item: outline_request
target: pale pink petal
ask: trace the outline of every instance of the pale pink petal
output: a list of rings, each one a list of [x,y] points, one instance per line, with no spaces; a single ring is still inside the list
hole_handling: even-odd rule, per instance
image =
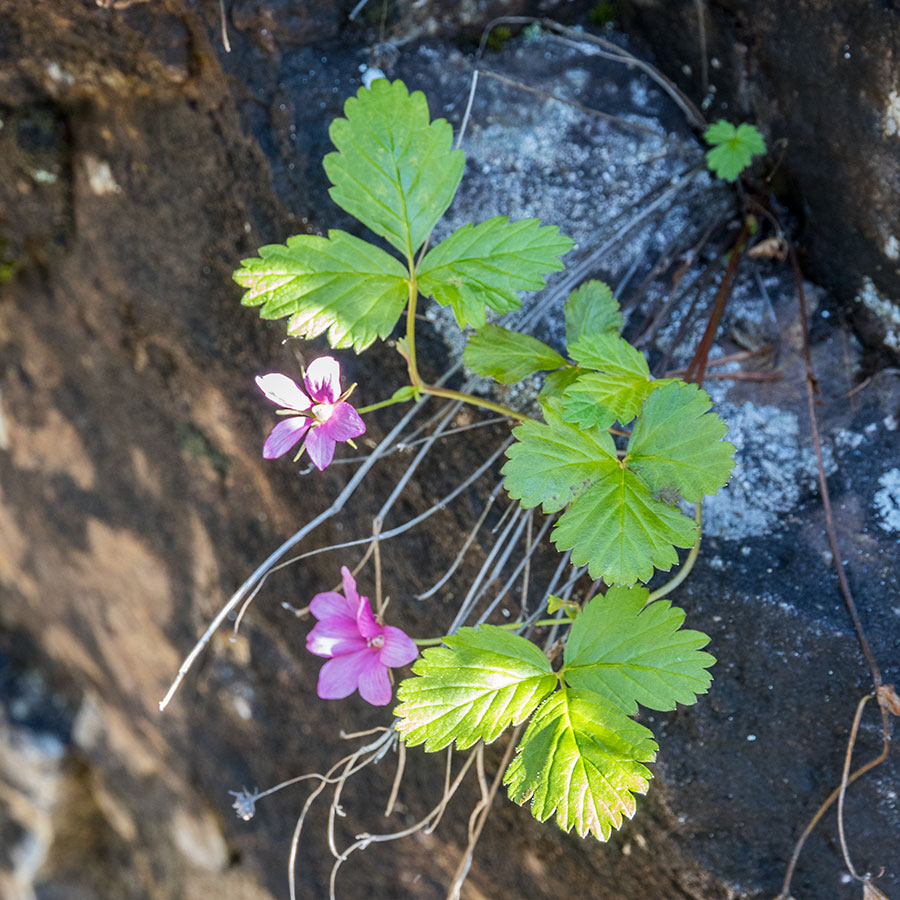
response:
[[[379,625],[372,612],[369,601],[367,597],[360,597],[357,607],[356,614],[356,625],[358,629],[358,633],[364,638],[369,639],[381,634],[384,626]]]
[[[353,599],[349,599],[336,592],[323,592],[314,596],[310,604],[310,611],[319,620],[331,617],[342,617],[347,619],[355,625],[357,603]]]
[[[290,417],[278,423],[270,433],[264,444],[262,455],[264,459],[274,459],[282,456],[289,451],[303,438],[310,426],[310,420],[303,417]]]
[[[306,371],[304,381],[307,391],[312,399],[317,403],[334,404],[341,395],[340,382],[340,364],[333,357],[322,357],[313,361]]]
[[[318,680],[317,691],[318,696],[323,699],[341,699],[347,697],[357,689],[360,676],[369,659],[373,656],[372,651],[367,648],[353,653],[334,657],[325,664],[320,671]]]
[[[255,381],[266,397],[283,408],[304,411],[311,408],[312,402],[295,382],[283,374],[272,373],[256,377]]]
[[[392,688],[387,668],[379,661],[377,653],[370,651],[370,655],[364,660],[358,675],[358,686],[360,694],[366,701],[375,706],[382,706],[387,704],[391,701],[392,693]]]
[[[348,606],[352,611],[351,615],[355,618],[359,597],[357,590],[356,582],[351,572],[347,566],[342,566],[341,571],[344,594],[348,602]]]
[[[383,631],[384,637],[384,643],[378,657],[383,665],[391,668],[405,665],[416,659],[419,654],[419,648],[406,634],[403,630],[392,626],[385,626]]]
[[[305,648],[316,656],[329,657],[349,654],[367,647],[366,640],[360,635],[355,622],[343,617],[334,617],[324,619],[316,624],[307,637]]]
[[[328,467],[332,461],[335,447],[335,442],[331,437],[324,433],[321,426],[316,426],[310,433],[306,442],[306,449],[313,464],[321,471]]]
[[[354,407],[345,401],[336,403],[329,418],[319,426],[329,437],[336,441],[344,441],[359,436],[365,432],[366,428],[365,424]]]

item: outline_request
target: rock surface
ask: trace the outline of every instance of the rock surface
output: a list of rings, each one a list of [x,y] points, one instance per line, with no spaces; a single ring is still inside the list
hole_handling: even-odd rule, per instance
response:
[[[900,82],[895,61],[900,55],[900,8],[892,2],[858,5],[822,0],[774,0],[763,5],[750,0],[624,0],[616,5],[628,31],[644,36],[655,49],[660,67],[694,96],[707,95],[706,114],[709,119],[749,120],[762,126],[782,170],[773,185],[790,196],[794,207],[804,218],[803,243],[808,269],[847,305],[869,342],[877,340],[895,356],[900,352],[900,173],[896,164],[900,147]],[[703,11],[702,31],[698,19],[698,8]]]
[[[0,633],[2,888],[25,898],[283,898],[291,830],[307,790],[296,787],[262,801],[249,824],[234,817],[228,792],[325,769],[348,750],[337,732],[386,723],[385,715],[355,701],[329,706],[311,701],[317,672],[302,648],[306,626],[277,605],[284,597],[297,607],[335,579],[340,560],[328,556],[278,574],[253,606],[238,641],[215,640],[164,717],[155,706],[185,652],[230,591],[278,542],[328,504],[347,476],[342,466],[301,481],[289,465],[262,465],[258,448],[271,422],[251,383],[259,370],[295,369],[307,349],[281,343],[283,329],[241,309],[229,272],[261,244],[300,231],[344,224],[326,195],[320,168],[327,126],[375,53],[340,41],[312,48],[261,41],[251,15],[279,4],[234,4],[231,56],[219,47],[218,5],[139,4],[120,10],[42,1],[3,6],[1,73],[4,259],[10,261],[0,313]],[[499,799],[474,858],[464,897],[715,898],[775,896],[794,838],[820,799],[838,782],[848,722],[868,683],[829,565],[811,467],[796,312],[788,274],[772,262],[746,268],[724,334],[742,345],[778,340],[780,382],[713,383],[741,439],[742,465],[726,504],[710,513],[710,540],[679,602],[711,637],[719,663],[712,692],[695,707],[649,722],[662,738],[658,777],[633,822],[604,846],[580,842]],[[489,64],[510,76],[623,115],[633,126],[605,125],[485,78],[469,126],[470,175],[452,216],[498,211],[559,217],[589,250],[702,151],[650,83],[543,37],[509,46]],[[848,398],[862,351],[836,324],[839,312],[827,295],[813,294],[813,337],[840,534],[860,608],[887,680],[898,678],[896,391],[895,377],[885,373]],[[443,897],[466,843],[465,822],[478,791],[470,785],[436,832],[355,855],[340,872],[339,896]],[[451,594],[427,608],[408,598],[448,565],[485,496],[474,489],[383,555],[394,614],[418,635],[453,615]],[[728,209],[728,192],[698,177],[669,211],[617,242],[593,273],[635,289],[660,253],[696,239],[712,211]],[[382,819],[396,761],[391,756],[344,792],[341,843],[362,829],[406,828],[427,811],[444,780],[440,761],[411,752],[397,815]],[[899,828],[896,759],[850,789],[847,816],[858,868],[892,865],[888,849]],[[458,124],[468,91],[467,57],[428,43],[377,61],[430,94],[433,106]],[[455,485],[506,433],[499,427],[447,445],[393,514],[399,522],[421,511]],[[843,883],[832,821],[809,841],[794,894],[850,898],[859,892]],[[371,518],[410,460],[395,454],[354,502],[351,516],[322,530],[325,544],[367,534]],[[298,860],[300,896],[326,896],[330,865],[321,808],[307,827]],[[397,355],[385,349],[342,361],[361,391],[402,377]],[[676,325],[666,321],[650,359],[680,364]],[[628,325],[638,331],[665,295],[665,284],[649,287]],[[874,719],[866,719],[858,750],[860,760],[878,747]],[[662,141],[631,126],[665,130],[670,159],[648,161]],[[440,335],[427,343],[435,373],[447,364]],[[880,883],[889,896],[900,884],[894,869]],[[699,316],[685,324],[688,346],[703,323]],[[385,414],[372,429],[374,439],[395,420]]]

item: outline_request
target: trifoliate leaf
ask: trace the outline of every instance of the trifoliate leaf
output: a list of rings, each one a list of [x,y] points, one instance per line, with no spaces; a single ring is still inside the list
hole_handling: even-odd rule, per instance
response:
[[[580,494],[555,525],[551,538],[559,550],[572,549],[571,561],[575,566],[588,565],[591,578],[602,578],[609,584],[627,585],[650,579],[654,569],[668,570],[678,561],[674,547],[688,548],[694,544],[697,532],[695,523],[677,509],[655,499],[645,484],[627,468],[618,466],[610,473],[606,462],[597,465],[607,470],[597,482]]]
[[[487,377],[491,377],[504,384],[513,384],[539,371],[558,368],[567,364],[565,359],[557,352],[536,338],[492,324],[488,324],[469,338],[463,356],[464,363],[477,374]]]
[[[727,426],[716,414],[710,411],[711,401],[707,393],[695,385],[676,381],[654,391],[646,402],[634,427],[628,447],[628,465],[653,491],[676,490],[689,502],[697,502],[706,494],[713,494],[727,482],[734,464],[735,446],[721,439],[727,434]]]
[[[529,421],[514,429],[515,442],[507,451],[507,461],[502,470],[509,495],[527,509],[541,504],[545,512],[555,512],[572,503],[555,525],[551,538],[560,550],[571,549],[574,565],[588,565],[591,577],[625,585],[650,579],[655,568],[667,570],[678,560],[674,547],[691,547],[696,537],[696,523],[676,509],[654,498],[649,487],[618,458],[611,435],[599,429],[580,429],[563,421],[551,408],[546,412],[547,424]]]
[[[465,627],[444,639],[447,646],[427,649],[413,667],[414,677],[406,679],[399,686],[398,697],[401,702],[393,713],[399,717],[398,730],[408,745],[424,744],[427,751],[439,750],[455,740],[459,749],[465,749],[480,739],[491,743],[507,727],[524,721],[554,688],[558,680],[546,656],[530,641],[492,625],[483,625],[477,628]]]
[[[506,452],[508,460],[501,471],[506,477],[505,486],[511,497],[520,500],[523,507],[531,508],[541,504],[545,513],[558,511],[574,500],[600,478],[613,477],[619,465],[613,440],[607,432],[598,430],[581,430],[567,424],[549,411],[547,425],[530,420],[517,427],[513,433],[516,441]]]
[[[624,318],[610,288],[603,281],[592,280],[583,284],[571,293],[565,306],[566,338],[567,345],[574,343],[586,335],[611,331],[618,331],[624,326]]]
[[[700,650],[710,641],[702,632],[680,629],[686,614],[662,599],[644,608],[650,592],[644,587],[613,587],[603,596],[596,596],[586,605],[570,630],[565,649],[563,674],[567,684],[573,688],[590,690],[602,695],[629,716],[637,714],[637,704],[656,710],[673,710],[677,703],[689,705],[696,702],[696,695],[707,691],[712,678],[707,669],[716,661],[711,655]]]
[[[494,217],[480,224],[462,226],[428,253],[418,268],[418,287],[425,296],[433,296],[438,303],[451,306],[461,327],[468,325],[480,329],[485,325],[485,304],[499,313],[507,313],[519,308],[522,303],[516,291],[534,291],[545,287],[544,275],[565,268],[559,259],[575,245],[570,238],[559,234],[557,226],[540,226],[539,219],[525,219],[510,223],[507,217]]]
[[[541,822],[555,813],[558,825],[567,832],[573,828],[583,837],[590,833],[600,840],[606,840],[612,831],[620,826],[624,817],[632,817],[636,808],[634,794],[646,792],[652,774],[642,763],[652,761],[658,749],[650,731],[625,715],[607,700],[593,692],[563,688],[554,693],[534,715],[504,777],[511,799],[521,805],[530,798],[532,815]]]
[[[390,243],[410,262],[454,197],[464,169],[464,153],[452,148],[452,128],[443,118],[431,122],[425,96],[419,91],[410,94],[403,82],[378,79],[344,104],[345,117],[333,121],[329,134],[338,152],[326,155],[322,165],[333,185],[329,194],[337,204]]]
[[[704,135],[705,142],[714,145],[706,154],[707,162],[710,170],[723,180],[734,181],[751,163],[753,156],[764,154],[767,150],[764,138],[756,127],[745,122],[737,127],[724,120],[720,120],[708,128]]]
[[[568,346],[569,355],[583,368],[602,371],[625,380],[651,379],[649,367],[643,354],[614,332],[588,334]]]
[[[241,301],[245,306],[262,306],[260,314],[265,320],[291,316],[288,333],[310,339],[329,329],[328,338],[333,349],[353,346],[357,353],[369,346],[377,337],[387,338],[409,298],[407,273],[399,261],[381,249],[342,231],[333,230],[327,237],[304,235],[290,237],[285,245],[268,245],[259,249],[260,257],[243,260],[241,269],[234,274],[234,280],[248,290]]]

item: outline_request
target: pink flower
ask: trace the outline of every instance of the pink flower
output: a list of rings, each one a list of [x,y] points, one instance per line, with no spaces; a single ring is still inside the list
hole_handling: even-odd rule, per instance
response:
[[[321,471],[332,462],[336,441],[348,441],[364,433],[366,429],[363,421],[352,405],[346,401],[353,388],[342,394],[340,387],[340,364],[330,356],[315,359],[304,374],[305,393],[293,380],[282,374],[273,373],[255,377],[256,383],[268,399],[282,407],[280,412],[293,414],[274,427],[265,442],[262,456],[266,459],[278,458],[288,452],[306,435],[305,447],[314,465]]]
[[[418,656],[418,647],[400,628],[380,624],[373,614],[367,597],[358,595],[354,578],[347,567],[341,567],[344,594],[329,592],[317,594],[310,604],[311,613],[319,620],[307,637],[307,649],[315,655],[331,658],[320,670],[317,689],[318,696],[323,699],[343,699],[358,689],[363,699],[376,706],[388,705],[393,694],[388,669],[408,664]]]

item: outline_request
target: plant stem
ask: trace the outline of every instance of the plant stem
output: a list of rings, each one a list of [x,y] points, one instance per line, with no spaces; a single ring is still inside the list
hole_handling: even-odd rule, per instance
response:
[[[665,596],[679,586],[686,578],[694,566],[700,550],[702,526],[702,501],[695,505],[695,519],[698,529],[697,537],[684,564],[675,576],[657,590],[649,594],[647,605]]]
[[[416,387],[422,387],[422,381],[417,368],[415,341],[415,318],[418,290],[414,263],[410,262],[409,297],[407,308],[407,329],[406,333],[407,355],[407,367],[411,384]]]
[[[502,415],[522,421],[534,418],[525,413],[485,399],[459,391],[424,384],[420,381],[418,385],[422,393],[460,401],[496,412]]]
[[[356,410],[361,415],[398,403],[404,402],[408,402],[411,398],[396,399],[392,397],[365,407],[361,407]]]

